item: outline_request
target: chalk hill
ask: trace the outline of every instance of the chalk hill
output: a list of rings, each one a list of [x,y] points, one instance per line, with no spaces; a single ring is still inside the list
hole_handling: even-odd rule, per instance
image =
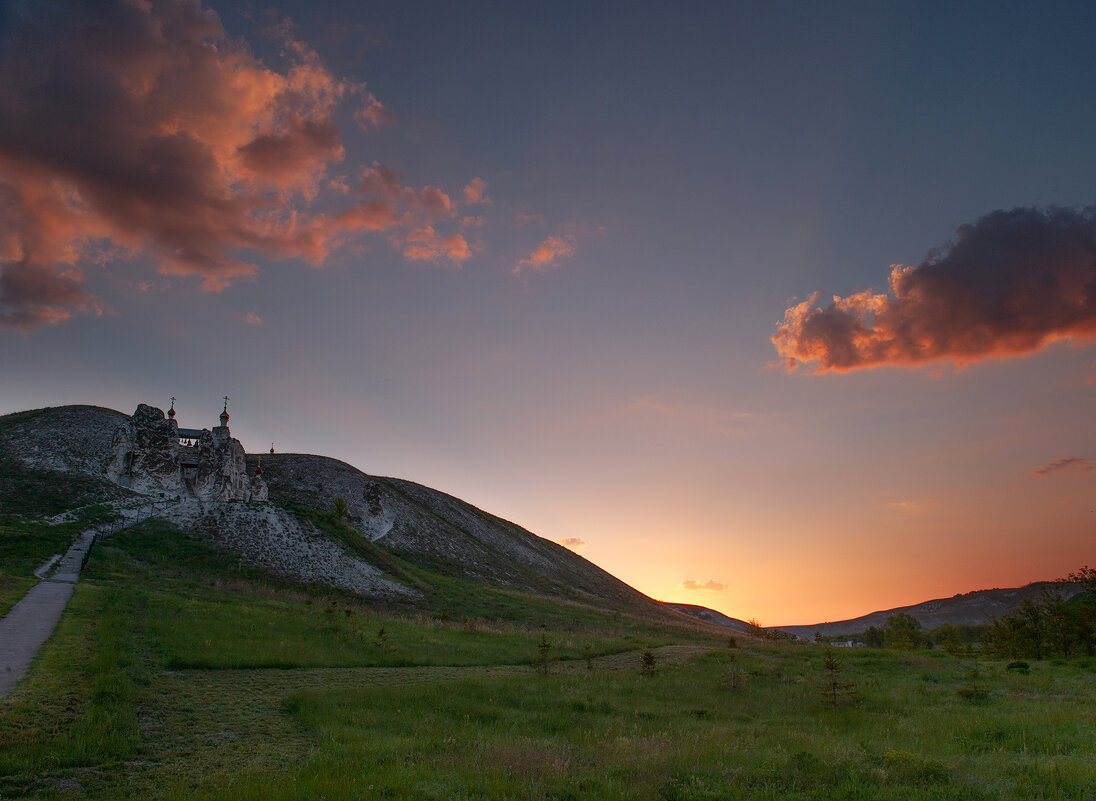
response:
[[[367,475],[348,464],[322,456],[299,454],[262,454],[262,482],[254,476],[259,464],[256,455],[245,455],[247,469],[228,460],[212,463],[211,472],[226,489],[212,494],[180,478],[187,469],[187,448],[179,446],[182,458],[172,454],[175,436],[162,411],[142,404],[132,417],[96,406],[68,406],[0,416],[0,461],[29,469],[52,470],[89,476],[118,491],[120,485],[147,492],[168,490],[154,513],[190,529],[199,530],[240,554],[246,562],[304,581],[318,581],[365,595],[406,602],[431,594],[431,576],[454,578],[682,624],[690,619],[654,601],[572,551],[451,496],[410,481]],[[348,523],[361,538],[357,543],[339,532],[329,516],[337,496],[348,502]],[[243,487],[249,476],[252,488],[230,494],[232,487]],[[264,483],[264,494],[255,502],[256,483]],[[219,434],[214,434],[228,441],[227,427]]]

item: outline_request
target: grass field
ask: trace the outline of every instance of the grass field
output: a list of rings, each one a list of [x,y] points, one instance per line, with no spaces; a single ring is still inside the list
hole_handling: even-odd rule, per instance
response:
[[[493,608],[491,593],[466,586],[444,614],[372,608],[343,593],[285,582],[243,565],[221,548],[154,521],[112,536],[97,546],[61,624],[18,691],[0,701],[0,798],[70,799],[817,799],[1096,799],[1096,659],[1033,663],[1026,674],[996,662],[964,660],[935,651],[838,650],[839,671],[825,670],[826,650],[816,645],[766,642],[740,636],[734,649],[723,638],[510,592]],[[654,669],[640,670],[643,651],[651,652]]]

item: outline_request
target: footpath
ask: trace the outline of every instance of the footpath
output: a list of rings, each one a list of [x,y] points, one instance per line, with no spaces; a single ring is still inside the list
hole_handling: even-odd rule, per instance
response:
[[[73,592],[80,572],[88,557],[98,530],[92,529],[82,533],[59,561],[53,574],[30,589],[0,622],[0,698],[10,692],[25,674],[39,649],[52,633]],[[43,574],[51,566],[47,564],[35,574]]]

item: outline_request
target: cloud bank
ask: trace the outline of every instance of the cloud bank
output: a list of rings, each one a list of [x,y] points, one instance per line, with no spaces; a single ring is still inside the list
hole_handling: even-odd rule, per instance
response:
[[[918,267],[893,266],[889,294],[868,290],[845,297],[834,296],[832,302],[821,308],[815,306],[818,294],[788,309],[772,340],[787,370],[817,362],[816,373],[892,365],[913,366],[944,359],[960,365],[985,359],[1031,353],[1059,339],[1096,340],[1096,207],[1083,210],[1021,208],[996,211],[958,229],[955,241],[933,252]]]
[[[1032,471],[1032,475],[1045,475],[1062,469],[1075,468],[1085,472],[1093,469],[1094,465],[1084,458],[1078,457],[1061,457],[1042,467]]]
[[[277,27],[287,66],[274,70],[253,56],[246,43],[228,36],[215,12],[181,0],[60,0],[47,3],[8,3],[0,11],[0,326],[28,330],[100,307],[85,287],[95,253],[119,257],[151,255],[161,273],[200,277],[203,289],[215,291],[258,273],[254,258],[297,259],[320,266],[331,251],[358,234],[383,232],[408,259],[461,262],[471,253],[463,237],[435,232],[428,227],[455,214],[454,203],[437,187],[412,188],[382,183],[383,196],[371,196],[370,186],[337,188],[328,171],[346,157],[335,119],[336,108],[349,104],[361,128],[390,124],[394,117],[364,85],[334,76],[307,45],[294,40],[288,22]],[[463,196],[484,203],[486,184],[473,178]]]

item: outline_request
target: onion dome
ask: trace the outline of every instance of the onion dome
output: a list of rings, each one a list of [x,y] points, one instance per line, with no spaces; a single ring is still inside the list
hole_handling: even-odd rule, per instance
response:
[[[229,414],[227,411],[227,405],[228,397],[226,396],[224,400],[224,408],[222,412],[219,417],[222,427],[227,427],[229,419]]]
[[[175,397],[173,396],[171,399],[171,406],[169,410],[167,415],[169,419],[174,419],[176,415],[174,408]]]

